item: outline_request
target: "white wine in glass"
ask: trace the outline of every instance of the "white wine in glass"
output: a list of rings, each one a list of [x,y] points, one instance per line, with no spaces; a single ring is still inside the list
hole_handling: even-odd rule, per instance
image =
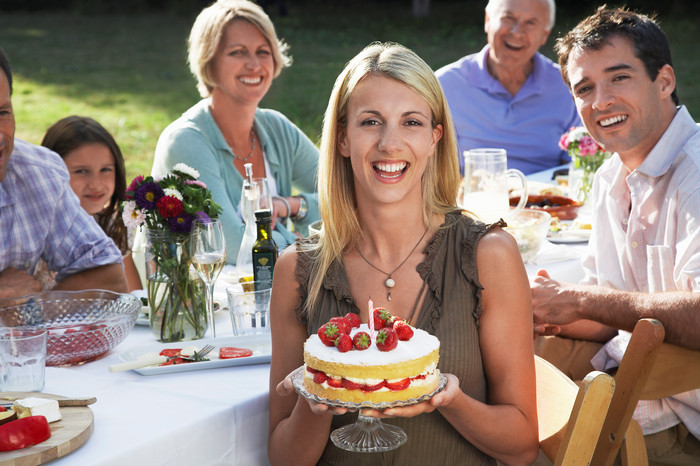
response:
[[[216,337],[214,314],[214,301],[213,294],[214,284],[225,263],[226,257],[226,248],[222,225],[218,220],[195,220],[193,224],[190,242],[190,252],[192,263],[205,285],[207,294],[206,299],[207,312],[213,337]]]

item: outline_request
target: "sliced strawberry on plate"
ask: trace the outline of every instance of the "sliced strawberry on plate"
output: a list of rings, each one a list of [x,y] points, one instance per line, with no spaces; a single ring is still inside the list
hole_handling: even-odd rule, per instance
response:
[[[353,338],[353,345],[356,350],[363,350],[368,349],[371,345],[371,339],[368,333],[360,331],[356,333]]]
[[[339,327],[334,323],[330,322],[325,324],[320,327],[317,333],[322,342],[327,346],[335,346],[335,341],[340,333],[341,333]]]
[[[410,384],[410,378],[406,378],[396,382],[391,382],[387,381],[386,383],[386,387],[391,390],[394,391],[399,391],[404,390],[408,388]]]
[[[345,315],[345,319],[351,324],[352,328],[359,328],[361,324],[361,320],[359,316],[356,313],[350,312]]]
[[[376,345],[378,350],[383,351],[390,351],[396,348],[398,344],[398,337],[396,331],[391,328],[382,328],[377,334],[376,341]]]
[[[219,351],[219,355],[220,359],[230,359],[250,356],[253,354],[252,350],[244,348],[230,347],[221,347]]]
[[[171,349],[163,349],[159,354],[159,355],[168,357],[172,357],[180,355],[182,349],[180,348],[173,348]]]
[[[314,374],[313,381],[318,384],[321,384],[328,380],[328,376],[323,372],[317,370]]]
[[[396,332],[399,340],[403,341],[407,341],[411,339],[414,333],[412,327],[405,322],[401,320],[396,320],[394,323],[393,328]]]

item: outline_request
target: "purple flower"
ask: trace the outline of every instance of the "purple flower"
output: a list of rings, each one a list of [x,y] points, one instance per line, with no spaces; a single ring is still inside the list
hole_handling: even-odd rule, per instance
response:
[[[204,223],[211,223],[211,218],[203,211],[199,211],[194,214],[194,220],[199,220]]]
[[[157,184],[153,182],[143,183],[136,191],[134,197],[136,202],[139,207],[150,210],[155,208],[158,201],[164,194],[162,188]]]
[[[193,219],[192,215],[186,213],[182,213],[181,215],[174,217],[169,218],[168,221],[170,229],[173,233],[190,233]]]

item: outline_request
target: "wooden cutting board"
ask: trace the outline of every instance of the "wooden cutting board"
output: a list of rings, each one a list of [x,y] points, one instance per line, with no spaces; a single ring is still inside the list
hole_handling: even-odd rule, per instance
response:
[[[8,452],[0,452],[0,466],[32,466],[42,464],[66,455],[73,451],[85,443],[92,433],[94,428],[94,417],[90,408],[86,406],[60,407],[62,417],[60,421],[50,423],[52,435],[49,439],[39,444],[22,449]],[[38,397],[59,400],[67,397],[45,393],[35,392],[0,392],[0,398],[6,398],[15,399],[33,397]]]

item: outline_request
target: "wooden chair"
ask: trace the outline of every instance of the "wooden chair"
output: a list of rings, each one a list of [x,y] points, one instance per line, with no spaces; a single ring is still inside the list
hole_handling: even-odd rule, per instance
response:
[[[665,335],[664,328],[659,321],[652,319],[642,319],[636,325],[630,341],[615,377],[616,387],[595,452],[592,463],[598,465],[612,465],[620,450],[622,465],[646,466],[648,462],[643,435],[638,423],[631,418],[639,400],[659,399],[688,391],[700,387],[700,352],[691,350],[674,345],[662,343]]]
[[[543,453],[556,465],[589,465],[603,424],[605,413],[612,398],[615,387],[614,379],[607,374],[595,371],[587,375],[580,387],[553,365],[540,357],[535,356],[537,387],[537,404],[540,447]]]

